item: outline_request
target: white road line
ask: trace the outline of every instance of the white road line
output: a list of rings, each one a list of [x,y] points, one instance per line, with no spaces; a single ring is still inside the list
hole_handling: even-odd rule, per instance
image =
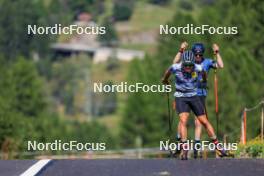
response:
[[[44,159],[40,160],[33,165],[24,172],[21,174],[19,175],[22,176],[34,176],[39,172],[40,172],[41,169],[48,164],[51,160],[49,159]]]

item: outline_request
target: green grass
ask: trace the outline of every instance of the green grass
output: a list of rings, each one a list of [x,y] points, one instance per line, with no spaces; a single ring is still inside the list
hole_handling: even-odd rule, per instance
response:
[[[130,21],[131,26],[133,26],[135,31],[144,31],[154,29],[158,29],[160,24],[163,24],[170,20],[174,13],[174,11],[173,10],[168,8],[169,7],[163,7],[149,4],[139,3],[136,6],[134,13]]]
[[[102,82],[110,80],[114,82],[118,82],[125,81],[126,79],[126,75],[129,64],[128,62],[122,61],[116,61],[118,62],[118,66],[116,69],[109,71],[107,69],[108,61],[104,62],[103,62],[95,64],[92,67],[92,80],[96,82]]]
[[[120,129],[121,116],[117,115],[118,114],[114,114],[112,115],[108,115],[98,118],[97,117],[97,122],[106,126],[112,134],[112,135],[117,136],[118,136]]]
[[[145,44],[135,43],[137,44],[129,43],[124,43],[120,45],[120,48],[128,49],[137,50],[142,50],[146,52],[147,53],[153,53],[156,49],[156,44]]]
[[[158,29],[160,24],[163,24],[167,22],[171,19],[175,12],[172,7],[167,6],[163,6],[165,7],[150,4],[143,2],[139,1],[136,5],[133,14],[131,18],[128,22],[118,22],[116,27],[120,26],[125,25],[129,26],[130,30],[130,32],[139,32],[151,30],[156,29]]]

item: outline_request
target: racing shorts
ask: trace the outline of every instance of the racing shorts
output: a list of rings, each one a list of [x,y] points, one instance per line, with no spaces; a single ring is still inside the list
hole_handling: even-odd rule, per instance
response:
[[[195,115],[195,116],[199,117],[197,116],[205,115],[205,101],[203,102],[201,98],[198,97],[200,96],[195,96],[191,97],[177,97],[175,98],[176,104],[176,111],[180,114],[184,112],[190,113],[191,109]]]

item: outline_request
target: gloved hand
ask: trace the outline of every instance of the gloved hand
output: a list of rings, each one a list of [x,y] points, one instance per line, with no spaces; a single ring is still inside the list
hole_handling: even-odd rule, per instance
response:
[[[166,85],[169,85],[170,84],[168,80],[169,79],[162,78],[162,83]]]
[[[180,47],[179,52],[183,53],[187,48],[188,47],[188,43],[185,41],[183,42],[182,42]]]
[[[212,46],[213,52],[214,50],[214,54],[217,54],[219,51],[219,47],[215,42]]]

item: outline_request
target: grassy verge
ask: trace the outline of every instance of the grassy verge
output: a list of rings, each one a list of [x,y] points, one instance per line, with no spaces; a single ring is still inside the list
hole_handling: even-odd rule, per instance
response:
[[[170,20],[174,14],[174,9],[166,6],[162,7],[162,6],[153,5],[143,2],[139,1],[136,5],[133,14],[131,18],[128,22],[118,22],[116,26],[125,25],[129,26],[129,31],[132,32],[139,32],[151,30],[156,29],[158,29],[160,24],[163,24]]]
[[[248,141],[246,145],[239,144],[238,149],[235,154],[237,158],[264,158],[264,141],[260,141],[262,140],[258,137],[252,140]]]

